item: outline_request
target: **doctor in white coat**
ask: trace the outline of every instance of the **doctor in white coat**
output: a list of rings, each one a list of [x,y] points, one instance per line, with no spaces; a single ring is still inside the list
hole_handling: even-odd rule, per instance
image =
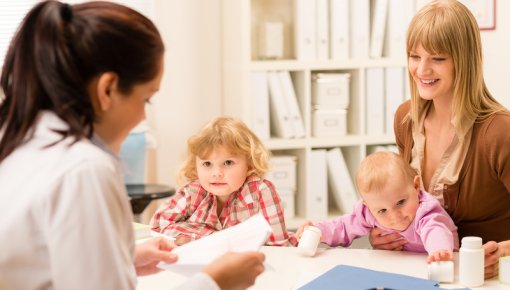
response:
[[[135,247],[131,211],[119,164],[118,154],[121,143],[135,125],[145,118],[144,106],[159,88],[163,72],[164,45],[158,31],[152,22],[140,14],[126,7],[108,2],[90,2],[73,6],[54,1],[46,1],[38,4],[28,13],[12,41],[4,62],[0,83],[5,96],[0,105],[0,252],[0,289],[136,289],[136,276],[159,272],[156,266],[160,261],[174,262],[179,258],[170,251],[175,246],[164,239],[156,239]],[[211,264],[179,289],[235,289],[249,287],[263,270],[263,253],[252,252],[241,254],[228,253]]]

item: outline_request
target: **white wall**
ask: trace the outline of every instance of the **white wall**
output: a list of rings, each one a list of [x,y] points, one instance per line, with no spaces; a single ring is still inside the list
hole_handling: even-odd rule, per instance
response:
[[[150,180],[162,183],[175,185],[175,176],[185,151],[187,138],[198,130],[205,122],[221,113],[221,87],[220,0],[156,0],[156,22],[164,40],[166,48],[165,61],[165,72],[159,93],[153,98],[152,105],[148,107],[148,119],[153,128],[159,142],[159,146],[150,165]]]
[[[510,64],[510,1],[504,0],[496,1],[496,30],[481,32],[484,52],[484,68],[485,78],[488,88],[496,99],[508,108],[510,108],[510,80],[509,76]]]
[[[154,170],[152,180],[175,185],[175,174],[184,154],[187,138],[194,133],[208,120],[221,113],[221,21],[220,0],[156,0],[156,21],[164,39],[167,51],[165,60],[166,70],[160,93],[154,100],[149,113],[149,120],[154,126],[160,145],[156,152]],[[482,31],[486,81],[489,89],[498,100],[510,109],[510,81],[507,76],[510,65],[510,1],[497,1],[496,31]]]

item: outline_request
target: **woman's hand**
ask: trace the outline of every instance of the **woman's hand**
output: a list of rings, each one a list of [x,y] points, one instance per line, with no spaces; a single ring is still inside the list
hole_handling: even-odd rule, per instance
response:
[[[136,245],[134,257],[134,263],[136,270],[137,275],[141,276],[146,275],[154,274],[161,271],[157,266],[158,262],[175,263],[177,260],[177,255],[170,252],[174,247],[175,249],[175,244],[163,237],[158,237],[137,245]]]
[[[265,257],[263,253],[257,252],[248,252],[238,253],[230,252],[219,257],[202,270],[207,274],[218,284],[219,288],[224,290],[245,289],[254,284],[257,276],[261,274],[264,270],[264,266],[263,264]]]
[[[379,228],[375,228],[370,231],[369,238],[370,243],[374,249],[387,250],[396,250],[400,251],[407,242],[402,236],[397,233],[394,233],[382,236],[383,230]]]
[[[498,242],[490,241],[483,245],[485,253],[485,262],[484,260],[485,269],[484,273],[485,275],[485,279],[488,279],[498,275],[499,267],[499,258],[510,254],[510,241],[505,241],[497,243]]]

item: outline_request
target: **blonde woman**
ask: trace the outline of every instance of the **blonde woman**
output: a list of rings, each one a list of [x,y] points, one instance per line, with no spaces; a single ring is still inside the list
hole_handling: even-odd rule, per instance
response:
[[[510,254],[510,148],[510,113],[492,97],[486,86],[483,76],[482,51],[479,28],[474,17],[468,9],[458,1],[433,1],[419,11],[413,19],[407,33],[407,48],[411,93],[411,99],[400,106],[395,115],[395,127],[396,141],[401,154],[421,176],[422,187],[438,199],[457,225],[460,239],[466,236],[478,236],[483,238],[485,253],[485,278],[496,276],[498,269],[498,258]],[[375,230],[370,234],[373,247],[384,249],[394,249],[402,246],[402,241],[395,241],[396,236],[379,237],[380,231]]]
[[[182,244],[211,234],[217,231],[231,227],[258,213],[262,213],[272,228],[272,232],[269,236],[266,245],[284,246],[297,244],[295,238],[287,233],[280,199],[272,183],[263,178],[268,169],[268,163],[269,153],[258,138],[244,123],[237,119],[226,117],[219,117],[209,122],[195,135],[188,140],[188,154],[181,170],[181,174],[187,182],[170,200],[159,208],[153,217],[151,223],[153,230],[175,237],[177,244]]]

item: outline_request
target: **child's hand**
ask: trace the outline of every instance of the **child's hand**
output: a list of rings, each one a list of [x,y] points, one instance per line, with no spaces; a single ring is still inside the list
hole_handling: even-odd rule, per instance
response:
[[[313,226],[313,222],[311,220],[307,220],[307,221],[300,226],[299,226],[298,230],[297,230],[295,235],[298,241],[300,240],[303,233],[307,226]]]
[[[450,250],[440,250],[430,254],[427,258],[427,263],[442,261],[448,261],[453,260],[453,252]]]

